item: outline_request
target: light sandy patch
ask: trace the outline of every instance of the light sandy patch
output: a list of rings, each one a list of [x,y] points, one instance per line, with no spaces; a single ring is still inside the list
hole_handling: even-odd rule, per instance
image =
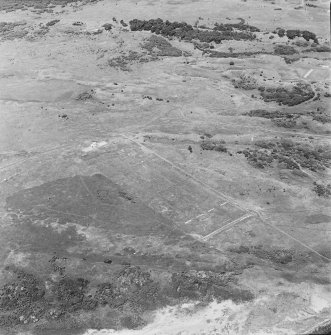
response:
[[[248,315],[247,309],[245,304],[237,305],[230,301],[226,301],[219,303],[214,301],[206,307],[201,307],[200,303],[187,303],[172,307],[166,307],[156,312],[154,318],[153,322],[143,329],[137,330],[124,330],[120,331],[110,330],[89,330],[83,335],[109,335],[113,334],[126,335],[178,335],[225,334],[244,334],[244,325]]]
[[[107,145],[108,143],[106,141],[103,141],[99,142],[92,142],[89,146],[82,149],[82,151],[86,153],[94,151],[96,151],[101,148]]]

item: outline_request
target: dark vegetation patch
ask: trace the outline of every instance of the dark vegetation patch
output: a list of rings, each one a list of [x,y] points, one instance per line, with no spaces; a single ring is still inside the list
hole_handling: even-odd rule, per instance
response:
[[[214,48],[215,47],[211,44],[205,42],[201,43],[199,42],[193,41],[194,47],[194,49],[197,49],[201,51],[206,52],[210,49]]]
[[[331,115],[325,111],[321,111],[314,113],[313,118],[314,121],[317,121],[324,124],[327,123],[331,123]]]
[[[36,277],[21,270],[13,269],[12,271],[15,277],[12,281],[3,286],[0,292],[0,326],[11,327],[20,323],[24,324],[38,322],[44,315],[45,295],[46,291],[44,283],[36,278]]]
[[[69,118],[67,114],[59,114],[58,117],[63,119],[68,120]]]
[[[272,87],[263,89],[261,92],[262,99],[266,102],[270,102],[274,101],[280,104],[291,106],[297,105],[311,99],[315,96],[314,92],[309,84],[302,83],[298,83],[290,88],[281,87],[273,88]]]
[[[281,44],[274,46],[274,53],[277,55],[292,55],[298,53],[298,52],[293,46],[283,45],[279,45]]]
[[[246,90],[252,90],[257,88],[257,79],[252,76],[247,74],[241,73],[239,77],[240,78],[234,79],[232,80],[232,84],[233,84],[235,88],[240,88]]]
[[[146,63],[158,59],[157,57],[139,53],[135,51],[130,50],[127,54],[115,57],[108,60],[108,65],[111,67],[124,71],[131,71],[131,67],[130,66],[136,63]]]
[[[45,328],[51,330],[67,327],[75,329],[82,327],[93,328],[94,318],[100,328],[111,323],[118,327],[138,328],[146,323],[142,318],[144,312],[168,305],[174,305],[194,297],[205,301],[229,299],[236,301],[245,301],[253,299],[253,295],[237,285],[236,277],[242,270],[235,265],[216,265],[201,260],[200,255],[214,255],[219,253],[210,249],[208,245],[183,235],[180,248],[187,248],[188,253],[179,255],[163,254],[143,254],[130,246],[123,247],[120,255],[107,253],[93,256],[89,249],[85,255],[86,240],[71,226],[59,234],[55,229],[46,227],[47,223],[57,222],[63,227],[68,223],[76,223],[82,226],[91,219],[84,220],[83,215],[96,215],[100,221],[100,229],[104,218],[106,231],[111,231],[112,236],[132,234],[138,236],[161,236],[176,244],[181,233],[164,220],[158,225],[159,215],[149,208],[135,201],[134,197],[102,175],[98,174],[91,176],[79,176],[57,180],[35,187],[23,190],[7,198],[7,210],[12,214],[14,239],[23,249],[43,254],[58,250],[65,255],[61,257],[52,254],[47,264],[39,274],[12,267],[8,268],[10,274],[2,273],[3,282],[0,289],[0,326],[7,329],[17,327],[23,332],[37,328],[41,329],[40,335]],[[66,255],[67,247],[83,245],[83,253],[70,263],[70,255]],[[200,271],[188,271],[193,268],[185,265],[186,260],[192,261]],[[107,305],[108,315],[95,310]],[[135,262],[147,264],[145,268],[129,264]],[[45,222],[44,226],[34,224],[37,220]],[[82,271],[87,271],[89,278],[82,275]],[[39,206],[48,208],[38,212]],[[90,259],[78,260],[83,255]],[[26,264],[26,268],[35,268],[29,264]],[[132,224],[126,224],[132,217]],[[98,264],[93,263],[96,256]],[[33,230],[26,226],[33,226]]]
[[[75,278],[64,276],[58,280],[53,280],[47,277],[47,287],[45,281],[37,278],[36,276],[17,269],[12,270],[16,278],[3,286],[0,292],[0,326],[10,327],[22,324],[28,324],[53,320],[63,321],[67,316],[79,311],[92,311],[96,309],[98,305],[107,305],[111,308],[122,311],[124,315],[135,318],[143,310],[147,310],[156,306],[159,293],[159,286],[150,277],[150,273],[142,271],[139,267],[126,266],[112,277],[110,282],[100,284],[92,290],[89,281],[83,278]],[[126,309],[125,313],[122,309]]]
[[[282,118],[294,118],[300,116],[300,113],[291,113],[283,111],[276,110],[274,111],[270,111],[262,109],[257,109],[255,110],[250,110],[250,111],[243,114],[251,117],[257,117],[269,119]]]
[[[292,44],[299,47],[308,47],[310,43],[308,41],[296,40],[298,41],[293,41]]]
[[[148,21],[135,19],[130,21],[130,27],[132,31],[150,31],[158,35],[160,34],[165,37],[175,37],[187,41],[197,40],[201,42],[209,43],[214,42],[218,44],[223,40],[254,40],[256,36],[250,32],[236,31],[231,30],[221,31],[214,30],[212,31],[199,29],[195,28],[191,25],[184,22],[180,23],[176,22],[163,21],[163,20],[159,18],[157,19],[152,19]]]
[[[225,146],[225,141],[216,141],[206,140],[201,142],[200,146],[202,150],[208,150],[222,152],[227,152],[227,148]]]
[[[278,28],[275,32],[276,33],[280,36],[278,37],[282,37],[286,35],[291,40],[297,37],[303,37],[306,41],[310,41],[311,40],[318,44],[318,40],[316,34],[306,30],[303,31],[299,30],[286,30],[282,28]]]
[[[297,126],[297,123],[295,119],[291,118],[274,118],[276,119],[272,119],[272,123],[278,127],[289,128],[293,128]]]
[[[262,109],[258,109],[256,110],[252,110],[248,112],[243,114],[243,115],[247,115],[251,117],[258,117],[262,118],[271,119],[272,123],[279,127],[289,128],[293,128],[297,125],[296,120],[297,119],[301,116],[301,113],[293,113],[282,111],[269,111]]]
[[[154,54],[158,56],[162,56],[179,57],[183,54],[181,50],[172,46],[171,43],[164,38],[160,36],[152,35],[148,40],[142,47],[147,50],[150,54]]]
[[[121,25],[124,27],[128,27],[128,24],[123,21],[125,20],[120,20]]]
[[[266,52],[259,51],[251,52],[246,52],[230,53],[217,51],[209,50],[204,51],[209,54],[209,57],[214,58],[238,58],[251,57],[260,54],[266,54]]]
[[[308,4],[304,4],[309,7],[315,8],[319,7],[317,5],[310,3],[306,3]]]
[[[140,267],[130,266],[124,266],[123,269],[113,276],[113,280],[106,283],[99,284],[94,298],[102,305],[108,305],[112,308],[123,310],[127,307],[134,313],[155,308],[158,304],[158,299],[160,291],[159,284],[152,279],[150,273],[143,271]]]
[[[72,313],[79,310],[86,310],[84,311],[93,310],[96,308],[97,304],[96,300],[91,297],[87,294],[88,290],[89,281],[85,279],[81,278],[71,278],[65,277],[54,283],[51,288],[51,292],[49,294],[52,298],[52,300],[56,307],[56,316]]]
[[[97,282],[93,283],[84,278],[71,276],[65,273],[65,266],[59,272],[57,265],[61,259],[55,256],[50,260],[51,266],[51,273],[45,275],[41,278],[22,269],[12,267],[7,269],[13,274],[0,290],[0,327],[9,329],[21,325],[39,328],[66,325],[66,320],[78,318],[73,324],[75,328],[82,322],[79,318],[79,314],[85,312],[92,313],[99,307],[106,306],[110,309],[114,324],[119,323],[125,328],[135,328],[143,326],[146,322],[140,317],[145,311],[154,310],[163,306],[177,304],[186,299],[209,302],[215,299],[219,301],[226,299],[231,299],[236,302],[252,300],[254,297],[252,293],[237,286],[236,275],[240,272],[224,271],[218,272],[193,270],[169,273],[164,273],[169,280],[164,281],[153,277],[153,271],[145,271],[139,266],[128,265],[116,266],[116,269],[111,271],[104,282]],[[131,255],[136,251],[132,248],[126,248],[126,254]],[[112,260],[108,259],[105,263],[109,264],[111,269]]]
[[[246,148],[246,149],[242,151],[238,151],[237,153],[242,154],[244,154],[248,161],[250,165],[251,165],[256,168],[263,169],[270,166],[274,161],[274,157],[270,155],[267,151],[259,149]]]
[[[330,166],[330,158],[331,156],[329,148],[320,146],[314,147],[308,144],[300,143],[285,139],[283,139],[278,142],[274,141],[259,141],[255,143],[256,148],[248,148],[242,151],[238,151],[239,154],[244,154],[250,164],[255,167],[261,169],[272,166],[277,162],[279,167],[293,170],[297,169],[306,168],[315,172],[325,170],[325,168]]]
[[[186,272],[174,273],[171,278],[172,292],[175,298],[186,299],[192,299],[202,301],[210,301],[215,298],[220,301],[227,299],[231,299],[235,302],[250,301],[254,299],[254,295],[250,291],[234,288],[231,284],[234,279],[232,274],[221,274],[208,271],[198,271],[192,270]]]
[[[312,110],[304,114],[301,112],[293,112],[274,110],[276,111],[270,111],[262,109],[252,110],[243,114],[252,117],[258,117],[262,118],[271,119],[275,125],[284,127],[288,128],[295,127],[297,119],[304,115],[309,116],[313,119],[311,120],[317,121],[324,124],[331,122],[331,117],[329,113],[323,108],[317,108],[316,110]]]
[[[315,329],[310,332],[310,335],[327,335],[331,334],[331,321],[327,321],[322,325],[320,325],[315,328]]]
[[[304,49],[303,52],[325,52],[330,53],[331,51],[331,50],[330,46],[326,45],[315,45],[317,46],[312,46],[312,47],[308,49]]]
[[[296,54],[292,55],[286,55],[288,56],[283,55],[282,57],[286,63],[287,64],[291,64],[295,62],[300,60],[300,56],[299,54]]]
[[[45,281],[37,278],[37,276],[16,269],[12,270],[16,278],[3,286],[0,292],[0,326],[7,327],[12,327],[21,324],[28,324],[53,320],[63,321],[67,316],[79,311],[92,311],[96,309],[98,305],[109,305],[110,308],[121,311],[125,316],[134,318],[143,311],[156,307],[160,290],[158,284],[152,280],[149,272],[142,271],[139,267],[129,266],[125,266],[112,277],[109,282],[102,283],[92,290],[89,281],[83,278],[75,278],[64,276],[58,280],[53,280],[47,277],[47,287]]]
[[[69,4],[75,3],[79,2],[76,0],[8,0],[4,1],[0,1],[0,11],[4,10],[7,12],[13,11],[21,9],[28,9],[26,8],[32,7],[40,13],[44,12],[48,12],[52,13],[55,6],[59,5],[63,7]],[[83,0],[83,4],[91,3],[99,1],[100,0]]]
[[[19,39],[24,37],[28,34],[28,30],[26,28],[26,22],[0,22],[0,38],[3,40],[10,40]]]
[[[254,26],[246,24],[244,20],[242,20],[240,21],[242,22],[233,24],[229,23],[224,24],[220,23],[216,23],[213,29],[213,30],[218,31],[233,31],[237,30],[241,31],[260,32],[260,29]]]
[[[238,248],[233,248],[228,250],[230,251],[240,253],[251,254],[261,259],[268,260],[269,260],[274,263],[285,264],[287,264],[293,261],[294,252],[291,250],[286,249],[270,248],[265,248],[264,249],[262,245],[252,246],[244,246],[242,245]]]
[[[83,92],[79,94],[76,98],[76,100],[83,101],[90,100],[94,98],[95,91],[92,89],[93,90]]]
[[[325,185],[320,183],[314,182],[314,184],[313,191],[320,197],[329,198],[331,195],[331,184],[329,184]]]
[[[120,197],[133,203],[135,203],[134,196],[124,191],[119,191],[119,195]]]
[[[113,27],[113,25],[109,23],[106,23],[103,25],[102,26],[105,30],[110,31]]]
[[[52,26],[58,23],[59,22],[61,21],[57,19],[55,20],[53,20],[46,23],[46,26]]]
[[[248,301],[254,298],[252,293],[234,286],[236,282],[233,272],[220,273],[209,271],[198,271],[192,270],[172,273],[170,281],[162,283],[154,279],[149,271],[144,271],[138,266],[124,265],[112,273],[107,281],[93,285],[87,279],[65,275],[58,277],[50,276],[45,279],[41,279],[20,269],[10,269],[15,278],[4,285],[0,292],[0,326],[7,328],[23,324],[27,325],[31,324],[44,325],[48,322],[56,321],[61,324],[69,317],[75,317],[75,313],[92,312],[99,306],[107,306],[113,311],[113,315],[120,320],[123,327],[136,328],[146,323],[141,317],[143,312],[156,309],[167,304],[177,304],[183,300],[192,299],[203,301],[230,299],[236,301]]]

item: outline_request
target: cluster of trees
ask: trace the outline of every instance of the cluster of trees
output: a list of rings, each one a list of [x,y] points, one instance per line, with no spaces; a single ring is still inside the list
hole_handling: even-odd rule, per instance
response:
[[[238,151],[239,154],[244,154],[250,164],[257,168],[264,168],[271,165],[275,161],[282,165],[288,169],[300,169],[300,166],[316,172],[324,169],[330,166],[329,159],[330,154],[328,149],[323,147],[314,147],[306,144],[294,142],[283,138],[280,142],[268,141],[257,141],[255,144],[257,149],[248,148],[242,151]]]
[[[260,93],[265,102],[269,102],[274,101],[281,105],[281,104],[291,106],[297,105],[303,102],[311,99],[314,97],[314,93],[309,85],[302,84],[298,84],[294,86],[293,85],[292,89],[288,89],[284,87],[272,88],[267,88]]]
[[[164,21],[159,18],[158,19],[144,20],[140,20],[136,19],[129,21],[130,25],[131,31],[150,31],[156,34],[159,34],[166,37],[177,37],[177,38],[189,41],[196,40],[209,43],[214,42],[218,44],[223,40],[252,40],[256,38],[256,36],[250,32],[226,30],[221,32],[216,30],[211,31],[209,30],[203,30],[195,28],[191,25],[184,22],[174,22]]]
[[[296,37],[302,37],[307,41],[312,40],[316,43],[318,44],[318,40],[316,34],[306,30],[305,31],[297,30],[287,30],[280,28],[276,31],[280,38],[286,35],[289,39],[293,39]]]

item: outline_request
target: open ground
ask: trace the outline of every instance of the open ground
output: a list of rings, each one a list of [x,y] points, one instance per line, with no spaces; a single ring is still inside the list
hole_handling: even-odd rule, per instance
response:
[[[331,295],[330,276],[330,209],[330,84],[329,5],[327,1],[311,1],[304,7],[302,1],[264,0],[157,1],[36,1],[0,1],[0,334],[272,334],[327,334],[330,330]]]

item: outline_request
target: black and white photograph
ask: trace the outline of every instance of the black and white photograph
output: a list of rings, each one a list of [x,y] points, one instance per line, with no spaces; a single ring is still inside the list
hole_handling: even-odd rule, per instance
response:
[[[330,0],[0,0],[0,335],[331,335],[331,92]]]

